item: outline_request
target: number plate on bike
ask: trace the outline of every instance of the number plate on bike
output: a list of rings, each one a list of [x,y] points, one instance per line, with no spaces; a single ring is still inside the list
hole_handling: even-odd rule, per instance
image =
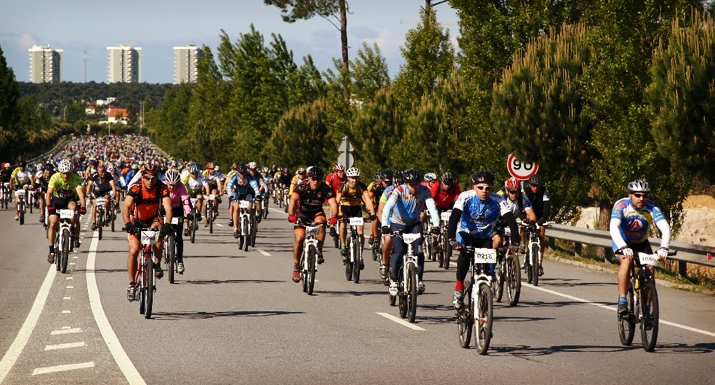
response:
[[[104,206],[106,202],[106,199],[104,198],[97,198],[96,200],[96,204],[99,206]]]
[[[141,244],[144,245],[154,245],[156,242],[156,237],[157,231],[141,231]]]
[[[180,224],[179,223],[179,218],[177,217],[173,217],[171,223],[171,224],[176,225]]]
[[[421,238],[421,234],[417,233],[417,234],[408,233],[410,234],[403,234],[403,236],[402,237],[404,242],[408,244],[412,243]]]
[[[353,217],[349,218],[349,224],[352,226],[362,226],[364,223],[364,219],[361,217]]]
[[[61,219],[72,219],[74,216],[74,211],[72,210],[66,210],[62,209],[64,210],[57,210],[58,213]]]
[[[195,206],[198,199],[196,198],[190,198],[191,206],[193,207]]]
[[[239,202],[239,208],[247,209],[249,206],[249,202],[244,200],[243,200]]]
[[[497,254],[495,249],[485,248],[475,248],[474,255],[474,263],[496,263],[497,259]]]
[[[208,200],[210,201],[214,201],[216,197],[216,196],[212,194],[208,196]]]
[[[658,264],[658,258],[657,254],[638,253],[639,258],[641,265],[646,265],[657,266]]]
[[[320,229],[320,227],[318,226],[312,227],[314,226],[307,226],[306,229],[306,234],[310,236],[316,236],[318,233]]]
[[[16,196],[22,196],[20,195],[24,196],[26,191],[22,189],[18,190],[15,193]]]
[[[442,221],[447,222],[449,221],[451,215],[451,211],[444,211],[446,212],[442,212],[440,216]]]

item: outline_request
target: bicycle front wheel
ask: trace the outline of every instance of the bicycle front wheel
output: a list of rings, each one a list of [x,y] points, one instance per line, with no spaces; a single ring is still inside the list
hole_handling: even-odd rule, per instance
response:
[[[417,294],[417,289],[418,283],[417,278],[416,267],[413,263],[408,266],[407,294],[408,316],[408,321],[414,324],[416,316]]]
[[[622,317],[617,315],[618,321],[618,327],[619,337],[622,345],[626,346],[630,346],[634,338],[635,330],[635,318],[633,310],[634,310],[634,299],[632,286],[629,286],[627,294],[628,314]],[[631,281],[629,281],[629,285],[632,285]]]
[[[351,245],[351,252],[353,255],[353,279],[354,283],[359,283],[360,277],[360,268],[361,250],[359,241],[357,242],[353,241]]]
[[[63,274],[67,272],[68,258],[69,252],[70,242],[72,242],[69,230],[65,228],[62,232],[62,239],[63,241],[61,247],[61,271]]]
[[[520,267],[518,255],[514,254],[507,257],[506,262],[506,280],[507,292],[509,300],[509,305],[513,307],[517,305],[519,300],[521,287],[520,274]]]
[[[151,318],[153,302],[154,282],[153,280],[155,272],[154,271],[154,264],[153,259],[151,256],[145,260],[144,281],[145,279],[144,294],[145,299],[144,303],[145,305],[145,309],[144,315],[147,320]]]
[[[25,208],[23,202],[20,202],[19,207],[19,219],[20,225],[23,225],[24,223],[24,214]]]
[[[174,283],[175,275],[175,240],[173,236],[166,237],[166,242],[164,246],[165,248],[165,252],[167,256],[166,261],[166,270],[168,274],[168,279],[171,285]]]
[[[308,295],[312,295],[314,288],[316,268],[316,264],[317,252],[314,246],[310,246],[308,254],[308,272],[307,276],[308,280],[308,284],[307,291]]]
[[[493,299],[491,290],[487,284],[480,284],[474,311],[475,315],[476,340],[475,343],[477,352],[481,355],[485,355],[487,353],[492,335]]]
[[[196,219],[197,211],[196,213],[195,211],[192,219],[189,225],[190,229],[190,239],[191,243],[195,243],[196,227],[197,221],[197,217]]]
[[[460,346],[463,348],[468,348],[470,344],[474,322],[473,312],[474,310],[472,298],[472,282],[465,282],[464,292],[465,294],[463,301],[463,309],[459,312],[457,322],[458,320],[458,330]]]
[[[444,236],[443,239],[441,250],[443,261],[443,269],[448,270],[450,266],[450,258],[452,253],[451,246],[449,243],[448,237]]]
[[[648,352],[653,352],[657,342],[659,323],[659,307],[657,291],[654,283],[645,284],[641,289],[641,307],[642,313],[640,326],[641,328],[641,336],[644,350]]]

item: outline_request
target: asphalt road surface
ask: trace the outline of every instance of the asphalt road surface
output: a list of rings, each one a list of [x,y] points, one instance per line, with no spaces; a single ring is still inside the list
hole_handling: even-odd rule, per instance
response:
[[[240,252],[228,226],[224,204],[213,234],[201,226],[195,244],[185,241],[186,271],[172,286],[165,277],[158,282],[152,320],[139,315],[139,303],[126,301],[127,272],[127,234],[106,230],[101,242],[89,228],[88,216],[82,217],[82,247],[70,256],[70,270],[64,275],[46,262],[47,244],[37,214],[31,214],[21,227],[9,210],[0,211],[0,356],[0,384],[244,384],[343,383],[352,384],[455,383],[462,382],[500,384],[675,383],[699,384],[715,382],[715,298],[658,286],[662,321],[656,351],[649,354],[642,349],[638,332],[632,346],[622,346],[618,338],[615,308],[617,293],[614,275],[547,260],[539,288],[524,284],[518,307],[495,303],[492,345],[487,356],[479,356],[473,347],[464,350],[459,346],[452,300],[455,269],[440,270],[435,262],[427,262],[425,275],[426,293],[418,297],[417,321],[410,325],[399,319],[398,308],[389,306],[386,288],[379,279],[378,264],[367,257],[360,285],[347,281],[337,249],[325,245],[326,263],[319,266],[314,296],[307,296],[291,278],[292,229],[282,211],[273,210],[259,226],[256,248]]]

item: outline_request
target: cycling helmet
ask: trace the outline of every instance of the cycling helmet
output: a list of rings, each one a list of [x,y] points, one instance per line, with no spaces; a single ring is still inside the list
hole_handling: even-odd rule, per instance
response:
[[[205,169],[214,169],[214,165],[213,162],[208,162],[205,167]]]
[[[20,161],[19,165],[23,170],[26,166],[26,163],[23,159],[23,161]]]
[[[220,168],[217,164],[214,168],[216,172],[219,172],[220,170]]]
[[[474,174],[473,174],[471,179],[473,184],[486,183],[492,185],[494,184],[495,178],[494,176],[491,172],[487,171],[480,171]]]
[[[529,180],[529,184],[537,186],[540,186],[542,181],[540,176],[538,175],[533,175]]]
[[[420,176],[418,170],[414,169],[415,168],[411,168],[406,170],[403,172],[403,178],[405,183],[415,183],[419,182],[419,178]]]
[[[346,172],[346,176],[349,177],[356,177],[354,178],[360,177],[360,170],[356,167],[350,167]]]
[[[302,168],[298,168],[296,171],[296,174],[303,174],[307,171],[305,169],[301,167]]]
[[[404,183],[403,171],[398,171],[394,173],[393,178],[393,183],[396,185],[400,185]]]
[[[190,174],[197,174],[199,172],[198,167],[194,164],[190,164],[188,168]]]
[[[131,168],[136,171],[137,170],[139,170],[139,165],[135,163],[136,164],[133,164]]]
[[[143,175],[148,174],[157,175],[158,173],[158,167],[152,164],[145,164],[141,172],[142,174]]]
[[[641,192],[645,193],[650,192],[650,187],[648,183],[646,181],[642,180],[634,180],[628,184],[627,188],[630,194],[631,193],[637,192]]]
[[[441,175],[441,179],[445,184],[449,184],[453,183],[454,179],[451,173],[450,172],[446,172]]]
[[[374,181],[376,182],[380,182],[381,180],[381,171],[380,173],[379,171],[374,174]]]
[[[107,167],[107,171],[111,173],[114,172],[115,168],[113,164],[112,166],[111,162]]]
[[[507,191],[514,192],[518,191],[519,187],[519,182],[515,177],[511,177],[505,181],[505,187]]]
[[[261,171],[263,173],[268,173],[269,171],[269,169],[267,167],[263,167]]]
[[[48,163],[44,166],[44,170],[51,171],[49,172],[54,172],[54,166],[50,163]]]
[[[383,170],[381,173],[381,179],[386,182],[390,182],[391,184],[394,175],[392,170],[388,168],[388,169]]]
[[[36,169],[37,172],[41,172],[43,169],[43,165],[41,164],[37,164]]]
[[[236,171],[241,174],[244,174],[246,171],[246,165],[244,164],[238,164],[237,168],[236,166]]]
[[[345,166],[340,163],[336,163],[334,166],[334,172],[341,171],[345,171]]]
[[[425,182],[428,182],[433,181],[437,179],[437,177],[435,173],[426,173],[423,178]]]
[[[179,183],[180,179],[180,175],[178,171],[174,169],[170,169],[166,172],[165,177],[166,181],[168,184],[175,185]]]
[[[308,175],[311,178],[318,178],[322,179],[324,175],[322,168],[318,166],[313,166],[309,168]],[[359,175],[359,170],[358,173]]]
[[[71,166],[70,162],[66,159],[64,159],[59,163],[58,167],[58,171],[62,173],[66,173],[71,171]]]
[[[140,160],[139,159],[138,164],[139,166],[143,166],[144,165],[144,161]]]
[[[176,160],[172,160],[170,163],[170,166],[175,168],[178,167],[178,162]]]

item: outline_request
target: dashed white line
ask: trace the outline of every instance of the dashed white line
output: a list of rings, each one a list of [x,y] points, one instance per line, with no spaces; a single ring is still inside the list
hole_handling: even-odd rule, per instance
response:
[[[222,227],[223,227],[225,226],[221,224],[217,224],[217,226]]]
[[[77,342],[73,343],[68,343],[52,345],[48,345],[45,347],[45,351],[54,350],[73,348],[78,347],[82,347],[86,346],[86,342]]]
[[[262,255],[266,256],[270,256],[272,255],[267,252],[261,249],[257,249]]]
[[[73,286],[66,286],[66,289],[73,289]]]
[[[51,265],[29,313],[21,328],[12,344],[0,362],[0,382],[1,384],[14,365],[29,339],[36,325],[47,298],[56,274],[56,268]]]
[[[71,297],[67,296],[62,298],[64,299],[62,300],[71,300]]]
[[[73,280],[73,277],[66,277],[66,280]]]
[[[64,310],[63,309],[62,314],[71,314],[71,311],[69,310]]]
[[[86,277],[89,300],[93,315],[96,321],[101,334],[106,344],[117,364],[127,380],[130,384],[147,385],[126,353],[111,326],[102,306],[97,284],[95,272],[95,265],[96,253],[98,242],[98,234],[96,231],[90,246],[86,266]]]
[[[36,368],[31,375],[36,376],[34,375],[53,373],[63,371],[75,370],[80,369],[92,368],[95,366],[94,362],[87,362],[83,363],[75,364],[52,366],[53,367]]]
[[[80,328],[68,328],[66,329],[64,328],[60,330],[55,330],[50,333],[51,335],[55,335],[72,334],[82,333],[82,329]]]
[[[425,331],[425,329],[410,323],[399,318],[386,313],[378,312],[375,313],[399,324],[407,327],[413,330],[420,331]]]

